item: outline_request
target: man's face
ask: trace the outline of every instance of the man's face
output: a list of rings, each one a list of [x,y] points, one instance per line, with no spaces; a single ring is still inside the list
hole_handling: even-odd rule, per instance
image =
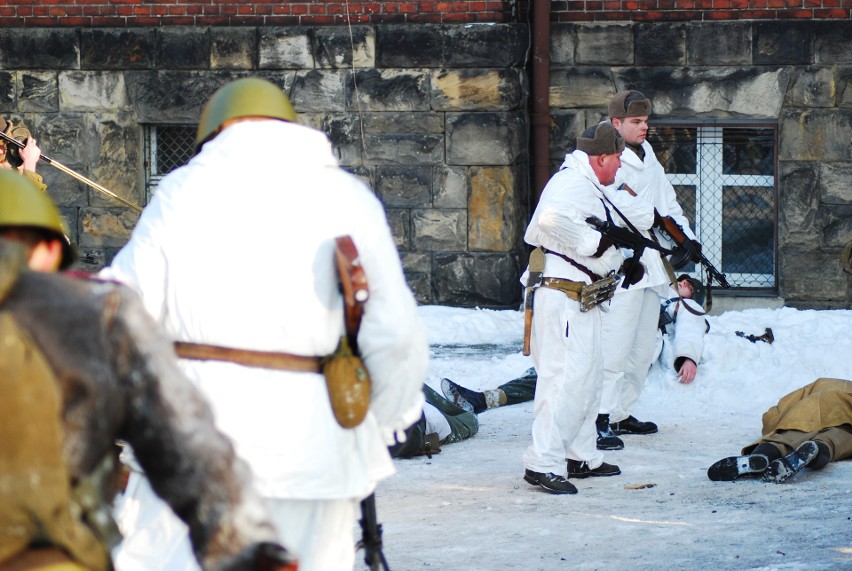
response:
[[[598,161],[598,168],[594,169],[598,179],[601,184],[606,186],[615,183],[615,175],[621,165],[621,159],[620,161],[621,151],[617,154],[605,155],[601,155],[597,157]]]
[[[648,116],[635,116],[637,117],[616,118],[612,120],[612,123],[622,136],[627,144],[634,145],[641,145],[646,139],[648,128]]]
[[[691,280],[684,279],[677,282],[677,286],[678,294],[683,298],[692,298],[694,292],[694,288]]]

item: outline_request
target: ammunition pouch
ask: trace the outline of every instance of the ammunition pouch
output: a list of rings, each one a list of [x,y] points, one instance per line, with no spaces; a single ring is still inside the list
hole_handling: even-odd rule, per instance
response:
[[[539,286],[560,291],[572,299],[579,302],[581,312],[585,312],[609,300],[614,296],[619,281],[616,273],[611,274],[590,284],[585,284],[561,278],[547,277],[543,278]]]

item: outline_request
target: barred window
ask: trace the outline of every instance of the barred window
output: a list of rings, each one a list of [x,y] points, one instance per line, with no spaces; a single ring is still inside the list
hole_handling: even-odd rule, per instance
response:
[[[725,274],[733,287],[744,290],[775,289],[777,282],[776,246],[777,242],[777,130],[775,125],[657,125],[649,130],[648,138],[674,187],[680,204],[702,245],[702,252],[717,269]],[[705,270],[700,265],[683,268],[690,274],[706,282]]]
[[[196,125],[148,125],[144,128],[145,146],[145,179],[146,203],[151,199],[159,182],[165,175],[189,161],[193,156]]]

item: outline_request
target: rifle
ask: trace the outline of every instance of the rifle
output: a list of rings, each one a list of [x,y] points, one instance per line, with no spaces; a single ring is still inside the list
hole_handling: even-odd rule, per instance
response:
[[[362,538],[355,547],[358,548],[363,548],[365,552],[365,556],[364,560],[371,571],[390,571],[387,561],[382,551],[382,526],[378,523],[375,502],[375,495],[374,493],[360,502],[361,507],[362,517],[359,521],[362,531]]]
[[[670,216],[662,216],[655,210],[655,225],[662,230],[679,246],[684,247],[692,251],[691,259],[703,266],[708,275],[708,281],[711,282],[714,278],[723,288],[730,288],[731,286],[727,280],[725,275],[717,270],[707,258],[690,244],[691,240],[686,236],[681,226]]]
[[[41,160],[91,187],[100,192],[115,199],[138,212],[143,212],[141,207],[117,195],[111,191],[53,159],[44,154],[40,154],[40,160]],[[4,133],[0,132],[0,138],[16,146],[20,149],[24,148],[25,144]]]

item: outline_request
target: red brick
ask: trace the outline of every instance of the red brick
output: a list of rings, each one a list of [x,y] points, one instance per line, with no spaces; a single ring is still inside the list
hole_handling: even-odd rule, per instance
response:
[[[266,25],[279,26],[292,26],[297,25],[299,21],[298,17],[292,16],[285,16],[268,16],[266,19]]]
[[[195,18],[190,16],[179,16],[177,17],[165,16],[162,18],[162,22],[164,25],[177,26],[190,26],[195,24]]]
[[[813,12],[815,18],[824,19],[847,19],[851,16],[848,10],[842,9],[824,9],[826,10],[815,9]]]

